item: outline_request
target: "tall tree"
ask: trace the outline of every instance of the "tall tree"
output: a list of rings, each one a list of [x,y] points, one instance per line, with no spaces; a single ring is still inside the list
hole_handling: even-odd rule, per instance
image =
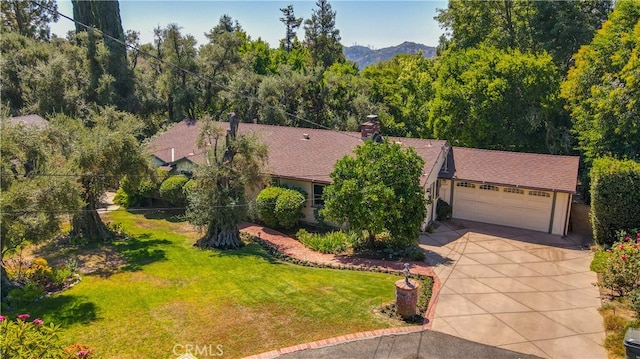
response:
[[[336,62],[344,62],[345,59],[340,42],[341,38],[339,32],[335,27],[336,12],[332,10],[331,6],[327,0],[318,0],[316,3],[316,9],[313,10],[311,18],[306,20],[304,24],[305,34],[305,43],[310,52],[313,65],[327,68]]]
[[[560,79],[550,56],[542,55],[524,54],[517,50],[505,51],[485,46],[483,47],[451,52],[438,61],[435,70],[438,76],[434,84],[435,94],[430,104],[429,125],[436,137],[449,140],[453,145],[493,149],[539,152],[550,152],[556,145],[556,138],[552,135],[556,133],[555,111],[558,107],[558,102]]]
[[[230,110],[229,103],[222,97],[220,93],[229,83],[234,73],[238,70],[241,65],[242,59],[240,51],[246,39],[246,35],[238,23],[234,23],[231,17],[227,15],[222,15],[219,22],[209,33],[205,34],[209,41],[208,43],[201,47],[200,52],[199,63],[200,73],[208,80],[201,83],[202,89],[202,112],[211,113],[215,119]]]
[[[246,189],[256,189],[265,182],[263,169],[267,158],[267,147],[263,144],[259,143],[255,137],[238,134],[238,122],[233,113],[229,119],[230,129],[226,132],[210,120],[205,120],[198,141],[199,148],[207,148],[206,157],[206,162],[197,168],[195,175],[196,185],[191,188],[188,195],[189,203],[186,216],[191,223],[205,229],[205,235],[197,241],[196,246],[203,248],[231,249],[244,246],[239,234],[238,224],[245,218],[247,208]]]
[[[281,42],[281,46],[288,54],[293,48],[294,40],[296,37],[296,30],[301,26],[303,18],[295,18],[294,12],[293,5],[289,5],[284,8],[279,8],[283,15],[280,19],[281,22],[283,22],[286,28],[285,38]]]
[[[40,40],[49,40],[50,36],[50,22],[58,22],[57,4],[55,0],[42,0],[37,4],[29,0],[4,0],[0,2],[0,28],[3,33],[10,31],[16,32],[22,35]]]
[[[564,75],[572,64],[572,57],[582,45],[588,44],[606,19],[612,8],[612,0],[582,0],[580,1],[533,1],[532,6],[534,11],[531,22],[533,27],[533,41],[540,44],[541,49],[547,50]]]
[[[116,95],[113,103],[103,103],[100,105],[115,105],[122,110],[131,110],[134,106],[133,87],[133,77],[127,61],[127,50],[124,44],[126,40],[121,21],[118,0],[107,1],[95,0],[72,0],[74,19],[80,23],[76,23],[76,34],[87,30],[89,34],[88,54],[91,64],[92,84],[96,87],[101,76],[105,73],[113,76]],[[96,50],[96,36],[102,39],[109,51],[105,70],[101,68],[97,58],[98,54]],[[101,36],[81,25],[87,25],[96,29],[106,36]]]
[[[377,143],[371,140],[355,148],[355,157],[345,156],[336,163],[331,174],[332,184],[324,189],[323,197],[325,201],[325,208],[321,211],[326,218],[336,223],[348,223],[350,228],[367,232],[370,244],[374,244],[375,236],[387,230],[398,247],[415,244],[419,238],[420,227],[426,216],[425,193],[419,182],[423,172],[424,160],[411,148],[403,148],[398,144],[389,142]]]
[[[526,51],[532,49],[532,31],[530,21],[532,10],[530,2],[525,0],[477,1],[449,0],[448,9],[441,9],[435,19],[448,31],[445,39],[452,49],[464,49],[477,46],[482,43],[502,49],[512,48]]]
[[[4,118],[1,123],[2,142],[0,148],[0,189],[2,193],[0,197],[0,262],[3,293],[7,288],[7,280],[2,258],[25,245],[42,242],[53,238],[60,230],[60,215],[78,209],[81,204],[79,200],[79,189],[72,176],[65,176],[71,171],[63,155],[65,139],[57,130],[49,126],[39,127],[12,124]]]
[[[562,84],[562,96],[566,99],[573,123],[573,129],[578,141],[578,147],[588,163],[598,157],[608,155],[618,158],[640,159],[640,3],[636,1],[621,0],[616,3],[615,9],[588,46],[583,46],[575,56],[575,67],[568,72],[567,80]]]
[[[362,76],[366,79],[369,85],[369,96],[372,102],[387,108],[390,115],[385,117],[379,112],[382,127],[385,134],[404,137],[413,137],[432,138],[432,133],[427,126],[429,109],[429,103],[434,95],[433,83],[436,77],[433,60],[424,58],[420,53],[415,55],[397,55],[392,60],[365,67],[361,72]]]
[[[70,159],[79,176],[78,181],[82,189],[81,197],[83,202],[83,209],[73,215],[71,234],[92,241],[101,240],[105,241],[111,239],[112,234],[102,221],[97,211],[101,198],[107,189],[116,187],[119,180],[126,175],[129,180],[138,179],[149,170],[147,162],[141,151],[141,146],[135,136],[140,128],[139,120],[133,115],[117,111],[112,108],[106,108],[86,121],[88,126],[84,126],[73,120],[66,120],[63,125],[69,130],[69,134],[72,139],[70,154]]]
[[[194,73],[197,72],[196,54],[197,55],[195,38],[191,35],[182,35],[180,28],[177,24],[170,24],[160,33],[161,39],[158,44],[161,55],[163,60],[171,63],[175,66],[168,66],[165,64],[158,64],[162,69],[156,83],[156,90],[161,94],[164,99],[170,122],[179,122],[186,118],[195,118],[196,95],[195,80],[187,71]]]

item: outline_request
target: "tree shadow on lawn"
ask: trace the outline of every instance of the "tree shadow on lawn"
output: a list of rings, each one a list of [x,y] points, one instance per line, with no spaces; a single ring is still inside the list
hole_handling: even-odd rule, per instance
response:
[[[141,269],[143,265],[145,265],[159,261],[163,261],[167,259],[165,250],[157,248],[153,248],[162,245],[170,245],[174,243],[166,239],[146,239],[152,237],[148,234],[143,234],[124,241],[116,242],[116,248],[125,259],[127,264],[122,267],[121,270],[128,271],[136,271]]]
[[[211,257],[235,257],[239,258],[248,257],[259,257],[271,264],[282,264],[282,262],[278,260],[268,253],[257,244],[255,243],[250,243],[239,249],[228,250],[224,250],[216,251],[212,252]]]
[[[165,220],[172,223],[176,223],[185,222],[184,215],[184,210],[174,209],[153,210],[149,210],[149,208],[131,208],[126,210],[133,214],[138,214],[142,213],[146,219],[155,220]]]
[[[40,316],[46,318],[56,325],[60,325],[64,328],[76,324],[86,324],[98,320],[96,309],[96,305],[92,302],[88,301],[86,297],[73,295],[61,294],[47,297],[31,305],[32,309],[30,313],[32,317]]]

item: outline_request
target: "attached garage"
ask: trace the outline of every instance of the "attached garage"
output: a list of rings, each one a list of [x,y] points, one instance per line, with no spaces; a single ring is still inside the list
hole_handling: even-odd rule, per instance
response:
[[[453,212],[454,218],[458,218],[540,231],[548,231],[550,222],[550,215],[552,207],[552,197],[550,192],[544,191],[528,190],[512,187],[505,187],[486,184],[479,184],[462,181],[455,182]]]
[[[560,156],[485,150],[453,147],[451,158],[454,162],[452,171],[448,173],[441,172],[439,187],[439,197],[451,204],[453,218],[463,219],[545,232],[563,235],[567,233],[569,213],[572,194],[575,190],[577,179],[578,157]]]

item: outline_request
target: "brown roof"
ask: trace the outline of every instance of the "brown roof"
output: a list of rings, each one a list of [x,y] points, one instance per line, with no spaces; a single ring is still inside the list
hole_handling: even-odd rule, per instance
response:
[[[453,152],[455,171],[453,178],[487,183],[517,186],[574,193],[576,189],[578,174],[579,157],[501,151],[454,147]]]
[[[363,143],[360,132],[350,132],[242,123],[239,126],[239,133],[256,133],[259,139],[268,145],[269,149],[268,171],[275,176],[317,182],[327,183],[331,181],[329,176],[333,169],[335,162],[346,155],[352,155],[356,146]],[[154,156],[167,163],[171,162],[171,148],[174,148],[174,162],[184,158],[197,163],[203,159],[203,150],[197,148],[195,144],[201,121],[193,124],[184,121],[175,125],[161,135],[152,140],[148,147]],[[414,147],[419,155],[426,161],[424,173],[429,175],[447,141],[390,137],[389,140],[399,142],[406,146]],[[225,122],[219,122],[222,128],[227,129],[229,125]],[[421,182],[427,181],[425,175]]]

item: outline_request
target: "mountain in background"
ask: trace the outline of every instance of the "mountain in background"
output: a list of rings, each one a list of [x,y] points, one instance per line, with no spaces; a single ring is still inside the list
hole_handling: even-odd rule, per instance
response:
[[[422,51],[423,56],[427,58],[436,56],[436,48],[412,42],[405,42],[396,46],[373,50],[367,47],[357,45],[348,47],[346,46],[343,47],[343,52],[347,60],[353,61],[357,63],[360,69],[372,64],[388,60],[399,54],[415,54],[419,51]]]

